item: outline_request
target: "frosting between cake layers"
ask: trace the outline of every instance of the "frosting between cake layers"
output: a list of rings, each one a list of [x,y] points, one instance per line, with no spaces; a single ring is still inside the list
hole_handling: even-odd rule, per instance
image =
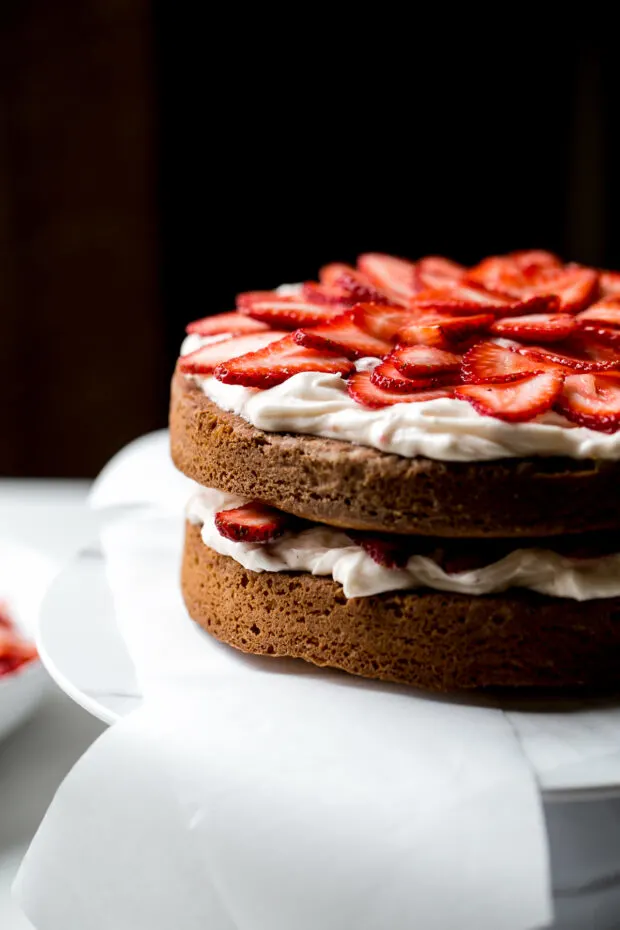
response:
[[[569,559],[547,549],[517,549],[501,560],[478,569],[452,574],[448,573],[430,557],[413,555],[403,569],[388,568],[377,563],[342,531],[328,526],[316,524],[297,532],[288,534],[269,544],[234,542],[222,536],[215,526],[215,513],[245,504],[242,499],[213,489],[201,489],[189,502],[186,513],[190,522],[200,526],[203,542],[218,553],[232,558],[247,569],[256,572],[304,571],[319,576],[329,576],[342,585],[346,598],[354,598],[407,589],[428,588],[474,596],[500,592],[516,587],[527,588],[538,593],[582,601],[620,596],[620,553],[591,559]]]

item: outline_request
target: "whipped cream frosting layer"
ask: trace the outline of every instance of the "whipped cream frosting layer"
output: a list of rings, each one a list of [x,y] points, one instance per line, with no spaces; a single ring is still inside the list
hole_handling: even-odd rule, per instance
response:
[[[424,588],[473,595],[501,592],[514,587],[527,588],[538,593],[582,601],[620,596],[620,553],[592,559],[570,559],[545,549],[518,549],[495,563],[477,569],[449,575],[429,557],[413,555],[404,569],[387,568],[378,564],[343,532],[327,526],[316,524],[296,533],[290,533],[269,544],[234,542],[221,536],[215,525],[215,512],[239,507],[245,502],[240,498],[212,489],[201,489],[188,503],[186,513],[190,522],[200,526],[203,542],[218,553],[232,558],[247,569],[256,572],[304,571],[319,576],[329,576],[342,585],[346,598],[357,598],[391,591]]]
[[[345,380],[339,375],[309,372],[296,375],[276,387],[264,390],[225,384],[212,377],[192,378],[207,397],[222,409],[237,414],[257,428],[265,431],[307,434],[351,442],[410,458],[421,456],[442,461],[488,461],[506,458],[538,456],[564,456],[575,459],[620,460],[620,432],[607,434],[574,425],[556,413],[548,412],[534,420],[523,423],[507,423],[493,417],[481,415],[466,401],[446,397],[419,403],[405,403],[379,409],[365,409],[348,396]],[[192,334],[184,342],[180,354],[185,355],[208,342],[221,341],[221,335],[207,339]],[[356,363],[357,370],[369,370],[379,363],[377,359],[362,359]]]

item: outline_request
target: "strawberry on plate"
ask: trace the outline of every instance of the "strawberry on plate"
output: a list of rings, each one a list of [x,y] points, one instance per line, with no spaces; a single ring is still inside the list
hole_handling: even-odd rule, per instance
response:
[[[219,364],[228,360],[247,353],[257,351],[274,342],[282,339],[287,333],[282,331],[266,330],[268,331],[236,336],[231,338],[206,345],[179,359],[179,370],[185,374],[204,375],[212,373]]]
[[[267,543],[272,541],[283,535],[291,520],[286,514],[259,501],[254,500],[241,507],[215,513],[215,525],[221,536],[236,542]]]
[[[620,425],[620,373],[607,373],[605,374],[572,374],[566,377],[562,391],[556,401],[556,409],[572,422],[602,432],[615,432]]]
[[[394,340],[398,331],[413,317],[412,313],[404,308],[388,305],[362,302],[352,308],[349,314],[350,318],[363,330],[376,338],[389,342]]]
[[[300,345],[310,348],[329,351],[339,353],[351,359],[356,359],[364,357],[376,357],[380,358],[390,352],[391,347],[390,343],[370,335],[359,327],[354,321],[349,314],[343,314],[325,324],[308,329],[300,329],[294,335],[295,341]]]
[[[488,330],[495,319],[493,315],[484,313],[468,316],[455,316],[430,314],[414,318],[399,330],[397,334],[397,342],[408,345],[417,344],[447,348],[452,344],[460,342],[472,334]]]
[[[494,322],[490,329],[493,334],[526,342],[530,341],[541,342],[555,342],[567,338],[578,328],[573,315],[558,313],[556,314],[531,314],[524,316],[510,316],[504,317]]]
[[[453,396],[455,389],[451,386],[432,387],[411,393],[404,393],[397,391],[386,390],[373,383],[371,372],[357,372],[348,380],[347,387],[349,395],[360,405],[371,409],[380,408],[400,403],[423,402],[440,398]]]
[[[468,401],[479,414],[493,417],[510,422],[525,422],[545,412],[551,408],[561,392],[564,378],[563,373],[556,371],[549,371],[538,374],[532,374],[506,383],[484,384],[467,384],[456,387],[454,393],[457,398]]]
[[[268,329],[266,324],[235,311],[222,313],[191,322],[186,328],[187,334],[195,334],[207,337],[227,333],[232,335],[245,334],[264,331]]]
[[[324,302],[313,302],[299,298],[282,297],[275,295],[274,299],[266,299],[239,305],[240,312],[271,326],[287,329],[294,329],[301,326],[309,326],[323,322],[335,317],[342,313],[342,306]]]
[[[462,359],[453,353],[432,346],[420,345],[398,347],[390,357],[396,369],[407,377],[412,379],[445,375],[459,371]]]
[[[379,253],[367,253],[358,257],[358,268],[370,281],[377,288],[386,296],[389,301],[406,306],[415,295],[418,289],[415,276],[415,264],[410,261]]]
[[[479,343],[467,352],[463,359],[461,374],[463,381],[470,384],[491,384],[508,383],[520,380],[527,375],[538,374],[550,369],[562,370],[559,365],[553,365],[543,360],[530,359],[518,353],[516,346],[510,348],[489,341]]]
[[[247,387],[270,388],[287,380],[294,375],[305,372],[319,372],[339,374],[346,378],[354,369],[353,363],[345,357],[335,355],[328,351],[318,351],[300,346],[292,333],[287,335],[261,349],[228,360],[217,366],[214,373],[216,378],[225,383],[242,385]]]

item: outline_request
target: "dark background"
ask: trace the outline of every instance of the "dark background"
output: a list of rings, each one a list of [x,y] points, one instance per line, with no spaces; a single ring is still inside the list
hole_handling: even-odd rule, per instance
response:
[[[37,0],[5,3],[0,10],[0,475],[94,475],[115,451],[136,435],[165,424],[168,383],[187,320],[230,308],[236,292],[314,277],[319,265],[374,249],[413,257],[438,252],[470,264],[485,254],[526,247],[546,247],[574,260],[620,268],[619,126],[620,90],[615,44],[585,22],[544,33],[539,21],[514,15],[510,25],[455,22],[449,10],[439,10],[438,24],[421,20],[415,9],[374,8],[374,21],[360,6],[355,23],[315,9],[311,20],[301,7],[268,21],[266,11],[218,10],[203,22],[179,5],[138,0]]]

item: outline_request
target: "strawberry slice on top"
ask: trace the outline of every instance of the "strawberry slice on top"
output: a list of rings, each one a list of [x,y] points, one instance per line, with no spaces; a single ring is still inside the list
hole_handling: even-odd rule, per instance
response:
[[[371,409],[376,409],[401,403],[424,402],[454,395],[454,386],[442,386],[425,388],[412,392],[404,393],[400,391],[387,390],[373,383],[371,372],[357,372],[347,381],[347,389],[350,397],[362,406]]]
[[[296,342],[293,333],[287,335],[259,350],[230,359],[217,366],[214,372],[215,377],[224,383],[242,385],[248,387],[269,388],[279,384],[300,373],[307,372],[319,372],[337,374],[346,377],[354,371],[354,365],[350,360],[327,351],[318,351],[301,346]]]
[[[505,383],[487,384],[466,384],[455,388],[454,393],[457,398],[468,401],[479,414],[493,417],[509,422],[521,422],[528,421],[552,408],[562,389],[564,375],[557,371],[549,371],[538,374],[531,374],[516,380]]]
[[[453,353],[432,346],[418,345],[398,347],[390,357],[397,370],[409,378],[419,378],[441,376],[459,371],[462,359]]]
[[[601,297],[611,297],[620,296],[620,272],[616,271],[601,271],[599,277]]]
[[[415,274],[415,264],[410,261],[379,253],[367,253],[358,257],[358,268],[370,281],[377,288],[392,302],[406,306],[415,295],[418,289]]]
[[[294,335],[295,341],[300,345],[310,348],[329,351],[339,353],[351,359],[356,359],[364,357],[375,357],[380,358],[389,353],[391,348],[390,343],[370,335],[359,327],[354,321],[349,314],[343,314],[327,323],[308,329],[300,329]]]
[[[620,296],[604,298],[593,304],[586,310],[578,314],[575,318],[578,325],[584,328],[595,324],[599,326],[616,328],[620,328]]]
[[[597,431],[612,433],[616,431],[620,425],[620,373],[608,373],[606,374],[573,374],[566,377],[562,391],[556,402],[556,408],[570,421]]]
[[[215,525],[220,535],[235,542],[268,543],[282,536],[292,522],[286,514],[259,501],[254,500],[238,508],[217,512],[215,516]]]
[[[179,370],[185,374],[202,375],[207,375],[212,373],[218,365],[231,359],[249,352],[255,352],[283,338],[288,333],[279,331],[268,330],[263,332],[241,335],[206,345],[179,359]]]
[[[526,316],[508,316],[494,322],[490,329],[493,334],[524,341],[545,342],[556,342],[566,338],[576,331],[577,325],[572,314],[530,314]]]
[[[599,275],[594,269],[577,266],[566,266],[557,270],[552,269],[549,274],[543,273],[538,282],[525,288],[524,293],[532,296],[546,294],[552,294],[558,297],[560,301],[560,310],[564,312],[576,313],[588,306],[596,299],[599,289]]]
[[[389,342],[394,340],[398,331],[412,318],[413,314],[404,308],[388,305],[363,302],[353,307],[349,314],[350,318],[363,330],[376,338]]]
[[[478,314],[471,316],[452,316],[428,314],[412,319],[397,332],[397,342],[409,345],[417,344],[442,348],[449,348],[451,344],[460,342],[472,334],[488,330],[495,318],[492,314]]]
[[[527,375],[536,374],[552,369],[562,371],[561,366],[552,364],[541,359],[531,359],[519,354],[516,348],[508,348],[489,341],[479,343],[468,351],[464,356],[461,371],[461,375],[464,382],[474,384],[491,384],[508,383],[520,380]]]
[[[298,298],[281,297],[277,296],[272,299],[261,300],[239,306],[240,312],[249,316],[254,319],[282,329],[294,329],[301,326],[311,326],[332,319],[342,313],[342,307],[334,304],[325,302],[317,303]]]
[[[438,256],[428,256],[419,260],[415,266],[415,280],[419,290],[432,289],[438,289],[449,287],[462,280],[467,271],[465,267],[451,260]]]
[[[245,334],[264,331],[268,329],[266,324],[237,312],[226,312],[191,322],[186,328],[187,334],[195,334],[207,337],[228,333],[232,335]]]

